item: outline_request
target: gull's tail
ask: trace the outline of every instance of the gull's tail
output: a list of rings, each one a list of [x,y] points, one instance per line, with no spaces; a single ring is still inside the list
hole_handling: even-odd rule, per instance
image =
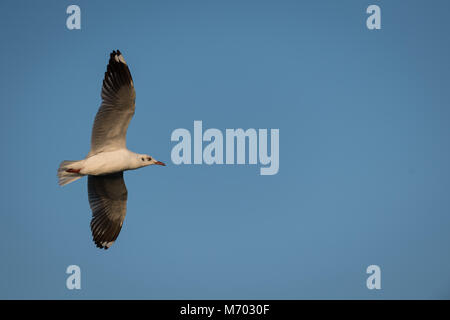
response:
[[[78,163],[82,162],[83,160],[79,161],[65,161],[61,162],[60,166],[59,166],[57,174],[58,178],[58,185],[63,186],[76,180],[84,176],[83,175],[79,173],[80,169]]]

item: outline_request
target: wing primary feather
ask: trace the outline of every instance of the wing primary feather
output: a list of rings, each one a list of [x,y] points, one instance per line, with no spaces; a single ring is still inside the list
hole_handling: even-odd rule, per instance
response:
[[[92,212],[92,219],[90,225],[94,243],[100,248],[108,249],[114,242],[117,238],[121,230],[126,213],[127,191],[125,183],[123,179],[123,172],[99,176],[88,176],[88,196]]]
[[[101,152],[112,151],[119,149],[126,148],[126,135],[129,123],[134,114],[135,106],[135,92],[131,73],[121,53],[118,50],[111,53],[102,84],[101,96],[102,98],[102,103],[95,118],[91,138],[91,149],[88,156]]]

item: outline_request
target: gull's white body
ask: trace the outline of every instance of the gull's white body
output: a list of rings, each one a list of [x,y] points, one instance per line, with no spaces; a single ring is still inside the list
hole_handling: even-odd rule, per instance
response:
[[[103,152],[89,157],[82,161],[81,166],[80,174],[87,175],[103,175],[137,168],[136,164],[136,160],[138,155],[126,149],[122,149],[114,151],[108,152]]]
[[[127,149],[120,149],[108,152],[103,152],[90,156],[83,160],[76,162],[72,165],[68,166],[68,168],[77,170],[80,169],[79,175],[104,175],[122,171],[133,170],[145,166],[141,159],[144,155],[137,154]],[[153,159],[149,162],[151,163],[146,162],[145,165],[155,164],[157,161]]]

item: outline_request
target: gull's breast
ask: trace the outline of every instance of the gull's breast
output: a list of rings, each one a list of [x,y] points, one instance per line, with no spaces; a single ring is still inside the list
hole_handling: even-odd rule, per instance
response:
[[[122,171],[129,169],[129,165],[130,159],[129,151],[125,149],[121,149],[116,151],[106,152],[102,152],[92,156],[86,159],[83,167],[80,172],[81,174],[90,175],[102,175],[109,174]]]

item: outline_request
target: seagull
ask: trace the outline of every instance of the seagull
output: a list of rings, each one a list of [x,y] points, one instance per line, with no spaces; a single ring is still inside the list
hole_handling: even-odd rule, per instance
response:
[[[114,243],[120,232],[126,213],[127,196],[128,192],[123,177],[123,171],[132,170],[151,165],[160,165],[165,166],[164,162],[158,161],[149,155],[134,153],[126,148],[126,136],[128,125],[135,112],[135,90],[131,74],[122,54],[118,50],[111,53],[108,65],[104,77],[101,93],[102,102],[96,115],[91,136],[91,149],[85,159],[77,161],[62,161],[57,172],[59,186],[63,186],[79,179],[84,176],[88,175],[88,197],[92,214],[92,219],[90,225],[94,242],[98,248],[107,249]]]

